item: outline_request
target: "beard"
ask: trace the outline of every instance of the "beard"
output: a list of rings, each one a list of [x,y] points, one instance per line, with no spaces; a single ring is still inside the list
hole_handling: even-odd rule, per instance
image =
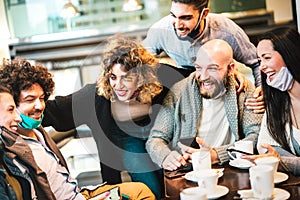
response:
[[[209,99],[216,99],[224,95],[229,85],[229,80],[228,71],[227,71],[223,79],[223,80],[210,79],[208,80],[202,81],[198,79],[197,82],[200,91],[200,95],[204,98]],[[202,85],[204,84],[207,83],[215,86],[215,87],[209,90],[203,88]]]
[[[196,24],[194,28],[193,29],[185,28],[181,29],[184,30],[187,32],[185,35],[180,36],[177,31],[176,27],[173,24],[174,31],[175,31],[178,38],[183,39],[194,39],[200,34],[201,22],[202,17],[203,13],[203,9],[201,13],[199,16]]]
[[[173,27],[177,37],[182,40],[186,40],[190,39],[189,35],[191,31],[190,30],[190,29],[183,28],[182,30],[187,31],[187,33],[183,35],[180,34],[175,27],[174,25]]]

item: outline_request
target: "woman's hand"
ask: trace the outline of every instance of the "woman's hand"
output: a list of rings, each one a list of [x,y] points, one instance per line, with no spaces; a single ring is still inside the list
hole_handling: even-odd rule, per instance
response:
[[[241,157],[242,159],[246,159],[254,163],[255,160],[262,157],[269,157],[271,156],[280,158],[279,157],[278,153],[275,148],[268,144],[262,144],[261,147],[266,149],[267,154],[251,155],[242,155]]]
[[[110,194],[110,192],[108,191],[104,193],[91,198],[88,200],[105,200]]]
[[[111,102],[111,108],[112,114],[115,120],[118,121],[127,121],[134,120],[148,116],[151,112],[151,105],[147,104],[145,104],[135,101],[128,102],[124,102],[116,100],[115,102]]]
[[[253,94],[253,98],[247,98],[245,104],[246,107],[247,105],[247,108],[253,110],[254,113],[259,113],[257,114],[264,113],[265,111],[264,100],[263,98],[262,89],[261,87],[257,87],[254,92]]]

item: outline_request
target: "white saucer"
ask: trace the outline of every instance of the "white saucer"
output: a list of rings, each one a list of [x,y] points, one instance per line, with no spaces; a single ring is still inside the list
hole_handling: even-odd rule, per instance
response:
[[[272,200],[285,200],[289,198],[290,197],[290,193],[287,191],[283,189],[279,188],[274,188],[274,191],[272,196]]]
[[[283,189],[279,188],[274,188],[274,190],[272,196],[272,200],[285,200],[289,198],[290,197],[290,193],[287,191]],[[240,198],[245,199],[252,199],[253,197],[253,193],[251,189],[249,190],[240,190],[239,189],[238,194],[240,194]]]
[[[199,177],[199,173],[201,173],[201,170],[197,171],[192,171],[185,174],[184,178],[190,181],[197,182],[198,182],[199,178],[197,177]],[[218,169],[214,169],[218,175],[219,178],[223,176],[223,174],[224,168],[220,168]]]
[[[212,194],[208,195],[207,196],[208,199],[216,199],[225,195],[229,192],[229,189],[225,186],[217,185],[216,191]]]
[[[276,172],[275,176],[274,177],[274,182],[275,184],[280,183],[288,179],[288,175],[284,173],[280,172]]]
[[[230,165],[237,168],[244,169],[248,169],[252,166],[254,166],[254,163],[250,162],[249,160],[243,159],[233,159],[235,160],[230,160],[229,165]]]

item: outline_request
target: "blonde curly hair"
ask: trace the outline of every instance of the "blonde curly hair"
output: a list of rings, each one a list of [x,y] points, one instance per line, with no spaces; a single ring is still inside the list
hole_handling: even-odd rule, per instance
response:
[[[157,69],[159,64],[155,56],[150,54],[142,45],[135,41],[131,39],[127,38],[122,35],[118,34],[108,38],[105,50],[102,56],[102,59],[100,64],[101,68],[101,73],[97,81],[97,90],[98,95],[103,96],[113,102],[116,98],[113,90],[110,84],[109,80],[112,68],[116,64],[120,64],[125,72],[131,72],[136,74],[137,78],[137,86],[139,93],[136,100],[142,103],[151,103],[153,98],[161,92],[163,88],[157,77]]]

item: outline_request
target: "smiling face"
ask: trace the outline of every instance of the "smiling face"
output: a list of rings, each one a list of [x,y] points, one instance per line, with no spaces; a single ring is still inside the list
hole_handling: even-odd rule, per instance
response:
[[[172,23],[175,29],[178,36],[179,37],[183,38],[187,36],[196,26],[197,25],[200,14],[198,10],[195,10],[194,5],[185,4],[177,2],[172,2],[170,13],[173,19]]]
[[[22,122],[21,121],[21,119],[19,115],[16,111],[16,106],[13,98],[11,94],[7,93],[0,93],[0,125],[5,127],[9,130],[16,133],[18,127],[18,123]]]
[[[220,40],[211,40],[203,45],[198,51],[197,58],[195,63],[196,73],[195,77],[198,83],[200,91],[201,96],[205,98],[215,98],[218,96],[223,94],[226,90],[228,82],[228,76],[232,74],[234,69],[234,65],[232,62],[232,50],[230,46],[224,41]]]
[[[39,84],[36,83],[26,90],[22,90],[20,93],[20,98],[19,102],[18,109],[24,115],[36,120],[40,120],[44,111],[45,107],[45,96],[44,92],[42,88]]]
[[[260,66],[260,70],[267,75],[268,79],[271,81],[274,79],[281,69],[282,67],[286,66],[286,65],[282,57],[278,52],[274,50],[272,42],[269,40],[262,40],[258,43],[257,50],[257,55],[261,62]]]
[[[228,65],[223,63],[219,64],[218,61],[214,60],[209,60],[209,62],[201,62],[202,58],[195,62],[197,63],[195,64],[196,70],[196,78],[198,82],[198,84],[200,88],[200,94],[205,98],[214,98],[224,91],[226,88],[228,74],[229,70],[228,69]]]
[[[109,80],[111,86],[119,101],[126,101],[131,99],[135,97],[135,93],[137,90],[137,77],[134,73],[126,72],[121,69],[123,69],[121,64],[114,64],[112,68]]]

